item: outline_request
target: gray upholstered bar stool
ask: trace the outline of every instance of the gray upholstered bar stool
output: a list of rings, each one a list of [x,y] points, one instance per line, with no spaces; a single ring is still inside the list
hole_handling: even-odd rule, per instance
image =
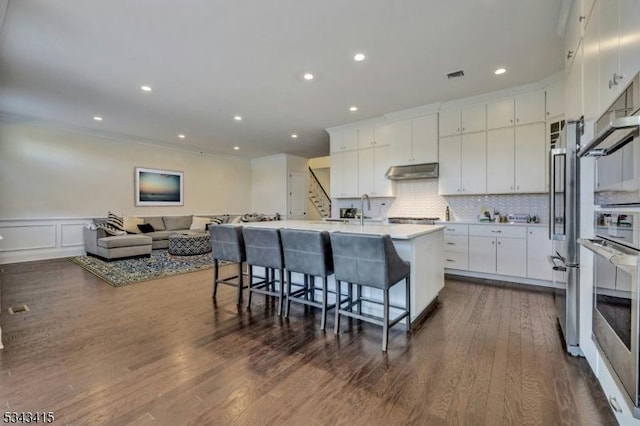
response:
[[[237,287],[237,304],[242,303],[242,293],[244,288],[242,278],[243,278],[242,265],[246,260],[246,256],[243,235],[241,227],[232,225],[210,225],[209,229],[212,252],[214,276],[213,281],[213,292],[212,296],[215,300],[218,284],[220,283]],[[237,263],[237,275],[227,277],[223,279],[219,278],[219,260]]]
[[[287,287],[285,317],[288,317],[291,301],[322,309],[321,330],[325,329],[326,324],[327,310],[333,308],[336,304],[328,305],[328,282],[327,277],[333,273],[333,263],[330,238],[327,231],[320,232],[304,230],[282,229],[280,232],[283,246],[285,265],[287,272]],[[304,274],[304,283],[299,290],[292,292],[292,284],[291,276],[292,272]],[[315,295],[316,291],[315,282],[316,277],[322,277],[322,301],[315,301]]]
[[[247,260],[249,280],[249,295],[248,306],[250,309],[253,292],[276,297],[278,305],[278,315],[282,315],[282,308],[284,296],[284,260],[280,233],[278,229],[248,227],[246,225],[243,230]],[[254,282],[253,266],[265,267],[265,277],[261,277],[263,281]],[[276,277],[275,270],[279,270],[279,281]]]
[[[341,294],[341,283],[345,282],[350,285],[356,285],[356,300],[352,299],[345,305],[340,304],[336,309],[335,334],[339,332],[340,316],[344,315],[383,326],[382,351],[387,350],[389,328],[406,317],[407,321],[406,329],[410,332],[410,263],[400,258],[389,235],[366,235],[335,232],[330,234],[332,246],[337,295]],[[383,319],[361,313],[362,302],[381,304],[379,301],[361,297],[361,286],[366,286],[383,290]],[[406,286],[406,307],[389,305],[389,288],[404,279]],[[389,310],[390,307],[401,310],[400,315],[390,320]],[[355,305],[357,310],[352,310]]]

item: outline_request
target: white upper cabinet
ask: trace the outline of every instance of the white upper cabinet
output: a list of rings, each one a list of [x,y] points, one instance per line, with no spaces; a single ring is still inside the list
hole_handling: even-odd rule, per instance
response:
[[[534,123],[515,127],[515,168],[514,192],[525,193],[537,193],[546,192],[546,169],[547,153],[545,129],[546,129],[545,123]]]
[[[594,6],[592,15],[586,26],[583,41],[583,47],[582,54],[584,87],[583,94],[583,113],[586,124],[594,123],[600,115],[599,94],[599,17],[598,8]],[[567,117],[575,118],[575,114]]]
[[[486,193],[486,174],[487,170],[486,163],[486,132],[475,132],[477,133],[463,134],[461,138],[461,194],[482,194]]]
[[[448,136],[457,134],[461,133],[461,113],[460,109],[454,108],[452,109],[447,109],[440,111],[439,116],[439,136]]]
[[[358,150],[358,194],[367,194],[374,197],[386,197],[395,195],[395,187],[394,182],[385,178],[385,174],[389,167],[389,152],[391,147],[387,145],[383,145],[370,148]]]
[[[495,129],[514,125],[514,98],[504,98],[487,103],[487,129]]]
[[[348,150],[350,151],[339,152],[331,154],[330,172],[331,188],[331,198],[355,198],[360,196],[358,193],[358,150]]]
[[[393,142],[392,138],[396,136],[393,133],[393,129],[388,125],[384,124],[384,125],[375,126],[374,130],[373,139],[376,145],[389,145]]]
[[[581,0],[574,0],[568,16],[565,29],[564,49],[565,63],[568,64],[572,61],[575,56],[582,33],[581,5]]]
[[[623,88],[629,83],[636,73],[640,71],[640,11],[640,1],[636,0],[619,0],[620,14],[620,27],[619,31],[620,43],[620,73],[622,76],[621,88]]]
[[[564,114],[564,81],[557,81],[546,88],[546,119],[552,119],[558,117]]]
[[[515,156],[514,131],[514,127],[504,127],[506,128],[491,130],[487,132],[487,193],[511,193],[514,189],[514,160]]]
[[[357,140],[357,145],[358,149],[369,148],[375,144],[374,131],[374,127],[364,127],[357,130],[358,139]]]
[[[358,149],[358,129],[350,129],[346,130],[333,131],[330,135],[330,151],[331,153],[343,151],[354,150]]]
[[[456,135],[440,138],[439,143],[439,169],[438,190],[440,195],[459,195],[461,187],[461,136]]]
[[[619,93],[620,85],[625,85],[620,77],[619,64],[619,0],[604,0],[596,3],[595,7],[599,8],[599,35],[600,89],[600,110],[603,111],[610,105]],[[636,21],[640,18],[636,16]]]
[[[579,46],[574,60],[571,64],[565,80],[565,117],[568,119],[578,119],[582,114],[582,73],[583,49]]]
[[[412,156],[411,154],[412,163],[425,163],[438,162],[438,114],[431,114],[411,119],[412,133]]]
[[[543,90],[538,92],[533,92],[520,95],[515,97],[515,124],[518,125],[528,124],[538,122],[545,122],[545,94]]]
[[[486,127],[486,105],[484,103],[466,106],[459,108],[446,109],[440,112],[439,122],[440,136],[447,136],[462,133],[467,133],[479,131],[484,131]]]

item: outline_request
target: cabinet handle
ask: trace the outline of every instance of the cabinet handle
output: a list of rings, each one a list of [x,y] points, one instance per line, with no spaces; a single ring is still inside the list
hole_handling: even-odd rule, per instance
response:
[[[498,245],[501,245],[501,243],[502,242],[498,241]]]
[[[613,75],[613,83],[614,85],[618,85],[621,79],[623,79],[623,75],[615,73]]]
[[[516,190],[519,190],[519,186],[516,186]]]
[[[622,413],[622,409],[619,405],[615,397],[612,396],[608,398],[608,401],[611,407],[615,412]]]
[[[457,128],[457,132],[460,132],[460,128]]]
[[[496,244],[495,243],[495,241],[492,241],[492,245]]]
[[[513,123],[513,119],[510,119],[510,123]]]
[[[574,51],[570,50],[568,50],[567,54],[566,58],[567,56],[567,59],[569,59],[573,57],[574,53]]]
[[[452,242],[448,242],[445,244],[450,245],[454,245],[456,244]]]
[[[446,259],[447,262],[456,262],[452,259]]]
[[[503,231],[501,230],[493,230],[490,232],[495,233],[500,233]]]
[[[516,120],[517,124],[519,122],[519,118],[517,118]]]
[[[450,231],[455,232],[455,229],[451,228],[446,228],[447,231]]]
[[[578,20],[580,22],[581,22],[586,19],[586,16],[580,16]]]
[[[462,130],[463,131],[466,129],[463,127]]]

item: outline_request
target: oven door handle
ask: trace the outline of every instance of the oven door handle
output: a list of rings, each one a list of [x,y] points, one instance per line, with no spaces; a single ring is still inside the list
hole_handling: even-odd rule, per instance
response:
[[[604,258],[617,267],[628,270],[638,267],[640,256],[626,253],[618,250],[610,246],[605,246],[603,240],[595,239],[585,239],[581,238],[576,241],[584,247],[593,252],[597,255]]]
[[[567,267],[563,264],[564,265],[558,265],[555,260],[560,260],[558,261],[562,262],[562,258],[558,256],[552,255],[548,255],[547,258],[554,271],[566,271]]]
[[[608,127],[599,132],[591,141],[579,150],[578,157],[589,156],[597,156],[608,155],[609,153],[614,151],[618,144],[616,144],[606,149],[597,149],[598,146],[613,133],[618,130],[636,128],[640,127],[640,116],[630,116],[618,118],[610,122]]]

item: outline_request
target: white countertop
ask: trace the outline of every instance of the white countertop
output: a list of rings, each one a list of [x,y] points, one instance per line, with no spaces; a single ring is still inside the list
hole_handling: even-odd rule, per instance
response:
[[[320,231],[336,232],[336,231],[362,234],[377,235],[390,235],[392,239],[405,240],[412,239],[427,234],[443,230],[446,226],[438,225],[393,224],[374,224],[370,223],[363,226],[356,224],[335,222],[294,220],[286,220],[282,221],[252,222],[241,224],[245,226],[268,228],[275,228],[279,229],[283,228]]]
[[[518,226],[541,227],[546,227],[549,225],[546,223],[521,223],[501,222],[495,223],[497,222],[490,222],[468,221],[437,221],[436,224],[446,225],[449,224],[461,224],[482,225],[505,226]]]

